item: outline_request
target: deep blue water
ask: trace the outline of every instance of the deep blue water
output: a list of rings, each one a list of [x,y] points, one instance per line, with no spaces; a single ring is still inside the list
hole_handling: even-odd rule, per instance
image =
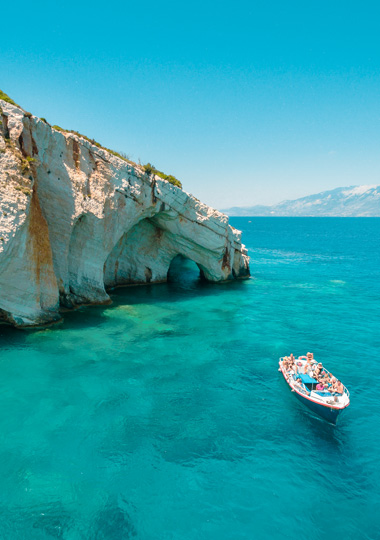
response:
[[[0,326],[0,539],[117,540],[133,538],[144,540],[335,539],[380,539],[380,357],[380,219],[286,218],[233,218],[231,223],[244,231],[243,237],[252,258],[250,281],[214,285],[198,282],[190,269],[183,271],[182,281],[161,285],[120,289],[113,294],[113,306],[84,308],[66,315],[64,324],[47,329],[27,332]],[[351,404],[334,428],[315,417],[294,398],[277,370],[278,356],[289,353],[303,354],[311,350],[351,390]]]

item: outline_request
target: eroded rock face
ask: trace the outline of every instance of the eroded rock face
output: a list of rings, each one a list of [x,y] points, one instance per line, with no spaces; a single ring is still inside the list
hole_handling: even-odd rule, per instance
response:
[[[227,216],[203,204],[192,196],[156,176],[148,176],[143,168],[125,161],[73,134],[57,131],[36,117],[25,114],[21,109],[0,100],[1,113],[0,138],[0,317],[17,325],[36,325],[60,319],[60,307],[70,308],[82,303],[106,303],[110,301],[106,288],[117,285],[166,281],[170,262],[179,254],[196,262],[205,278],[210,282],[249,277],[249,260],[241,240],[241,233],[229,226]]]

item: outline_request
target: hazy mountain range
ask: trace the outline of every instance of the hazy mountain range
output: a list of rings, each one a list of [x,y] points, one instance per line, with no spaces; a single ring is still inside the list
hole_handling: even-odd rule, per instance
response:
[[[234,207],[221,210],[231,216],[312,216],[321,217],[325,216],[344,217],[380,217],[380,185],[364,185],[339,188],[304,197],[294,200],[287,200],[272,206],[267,206],[259,205],[247,207]]]

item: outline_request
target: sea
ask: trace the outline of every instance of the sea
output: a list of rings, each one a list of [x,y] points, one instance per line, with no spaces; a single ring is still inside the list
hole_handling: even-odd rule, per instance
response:
[[[111,291],[113,305],[84,307],[64,315],[64,322],[46,329],[22,330],[0,326],[0,540],[203,540],[319,539],[380,540],[380,218],[262,218],[231,218],[231,224],[241,230],[251,258],[251,279],[214,285],[199,280],[197,267],[191,261],[179,262],[171,271],[171,281],[166,284],[130,287]],[[278,370],[278,358],[286,354],[303,355],[309,351],[348,387],[352,400],[335,427],[315,416],[294,397]]]

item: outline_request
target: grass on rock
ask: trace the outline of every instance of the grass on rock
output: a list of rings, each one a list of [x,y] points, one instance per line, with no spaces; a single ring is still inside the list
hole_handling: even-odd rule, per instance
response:
[[[118,152],[103,146],[95,140],[88,137],[74,130],[70,130],[64,129],[57,125],[53,125],[52,128],[58,131],[65,133],[71,133],[77,136],[86,140],[92,144],[106,151],[128,163],[133,166],[137,166],[137,164],[128,158],[126,154]],[[174,185],[182,189],[182,184],[177,178],[172,175],[168,175],[161,171],[157,169],[149,163],[148,163],[142,167],[148,175],[154,174]],[[14,102],[7,94],[0,90],[0,99],[1,99],[13,105],[22,108]],[[28,111],[24,115],[30,118],[32,115]],[[41,118],[42,121],[50,125],[45,118]]]

